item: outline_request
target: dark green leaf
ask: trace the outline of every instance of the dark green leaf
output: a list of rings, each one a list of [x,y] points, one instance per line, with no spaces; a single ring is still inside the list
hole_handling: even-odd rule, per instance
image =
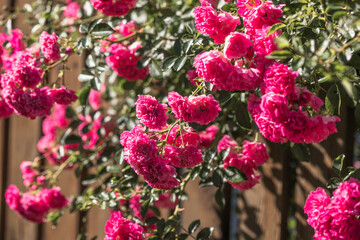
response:
[[[150,65],[150,71],[149,69],[150,76],[154,78],[159,80],[163,78],[162,72],[158,64],[154,61],[152,61],[152,63]]]
[[[118,151],[115,153],[115,159],[116,163],[120,164],[121,165],[123,163],[124,159],[124,152],[122,149]]]
[[[283,28],[286,27],[286,24],[282,23],[277,23],[273,25],[272,24],[272,28],[271,26],[267,34],[267,36],[271,35],[273,33],[278,30]]]
[[[341,101],[340,93],[337,85],[335,83],[334,85],[330,87],[327,93],[325,100],[325,106],[328,111],[331,115],[340,115],[340,111]]]
[[[95,26],[94,27],[91,32],[92,35],[98,37],[107,37],[114,33],[115,32],[108,24],[104,23],[100,23]]]
[[[186,24],[185,27],[186,27],[186,31],[190,34],[193,34],[193,30],[189,24]]]
[[[228,157],[228,156],[231,150],[231,148],[229,148],[222,150],[219,154],[219,156],[222,162],[223,161]]]
[[[300,143],[295,143],[292,148],[291,151],[294,157],[299,161],[301,161],[308,162],[310,158],[310,154],[308,146],[304,144]]]
[[[97,19],[93,21],[89,24],[87,31],[90,32],[94,29],[94,27],[102,21],[102,19]]]
[[[196,240],[205,240],[209,239],[212,234],[214,228],[206,228],[202,229],[198,234],[197,233]]]
[[[343,167],[343,164],[345,156],[346,155],[342,154],[340,155],[334,159],[332,164],[333,170],[334,170],[336,174],[340,175],[341,172]]]
[[[81,105],[85,105],[87,102],[90,91],[91,88],[88,86],[85,87],[80,90],[80,92],[78,92],[78,98],[79,102]]]
[[[184,54],[187,54],[193,44],[193,40],[190,40],[183,43],[183,50]]]
[[[164,61],[162,66],[162,70],[165,70],[171,68],[174,64],[177,59],[177,57],[172,57],[168,58]]]
[[[333,21],[337,21],[338,20],[342,17],[347,15],[347,12],[345,11],[338,11],[334,13],[332,17]]]
[[[174,48],[173,46],[175,54],[179,56],[181,55],[181,40],[179,39],[177,39],[174,44]]]
[[[287,59],[292,57],[293,56],[292,52],[291,52],[288,50],[278,50],[280,51],[275,51],[271,53],[271,54],[266,57],[266,58],[275,59],[279,59],[279,60],[283,59]]]
[[[169,232],[165,234],[164,239],[175,239],[175,234],[176,236],[175,232]]]
[[[225,174],[230,181],[234,183],[237,183],[242,182],[247,180],[247,177],[245,173],[239,169],[233,166],[230,166],[225,169]]]
[[[223,11],[230,12],[235,12],[237,11],[237,7],[236,4],[230,3],[231,4],[226,4],[221,8]]]
[[[77,135],[72,134],[72,135],[67,136],[64,140],[63,144],[77,144],[82,142],[81,137]]]
[[[88,25],[86,24],[81,24],[79,28],[79,32],[82,33],[87,33],[88,29]]]
[[[175,71],[177,71],[181,70],[184,65],[185,65],[187,58],[186,56],[182,56],[177,59],[176,60],[173,67]]]
[[[151,201],[151,198],[148,199],[142,203],[140,211],[142,217],[144,220],[148,212]]]
[[[341,179],[339,178],[332,178],[327,182],[326,187],[330,189],[336,189],[339,185],[341,183]]]
[[[355,170],[355,168],[351,166],[350,167],[346,167],[341,175],[344,176],[343,179],[344,181],[348,180]]]
[[[162,238],[158,236],[155,235],[150,237],[149,236],[148,240],[161,240]]]
[[[220,188],[216,191],[215,198],[215,199],[218,205],[222,208],[226,207],[225,206],[225,198],[223,193]]]
[[[354,178],[360,181],[360,169],[356,169],[351,175],[350,173],[349,179],[352,178]]]
[[[217,169],[217,170],[213,172],[212,179],[213,184],[214,182],[214,186],[219,187],[221,187],[223,182],[223,180],[222,171],[219,169]]]
[[[191,222],[188,227],[188,233],[191,234],[195,232],[198,228],[200,225],[200,220],[195,220]]]
[[[110,165],[106,167],[106,171],[110,173],[120,173],[121,171],[121,169],[116,165]]]
[[[156,217],[155,216],[147,218],[145,222],[146,222],[147,225],[151,225],[155,224],[160,220]]]
[[[247,106],[245,103],[241,102],[239,102],[236,107],[236,119],[238,124],[242,127],[247,129],[251,129],[251,125],[249,113],[248,114]]]
[[[160,219],[162,220],[158,221],[156,225],[157,233],[158,234],[161,236],[163,233],[165,227],[165,223],[164,219]]]
[[[98,177],[94,174],[89,174],[82,180],[81,184],[82,182],[82,185],[89,185],[95,182],[96,181],[96,177]]]
[[[151,58],[149,57],[142,57],[137,63],[137,68],[138,68],[140,69],[145,67],[148,66],[149,62],[150,64]]]

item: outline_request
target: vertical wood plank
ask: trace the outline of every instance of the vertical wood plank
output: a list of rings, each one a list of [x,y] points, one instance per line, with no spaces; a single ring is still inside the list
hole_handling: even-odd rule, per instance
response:
[[[300,240],[313,239],[314,230],[306,222],[307,217],[304,213],[304,207],[306,199],[310,192],[315,190],[319,187],[326,189],[326,182],[332,177],[336,176],[332,169],[332,160],[342,153],[346,154],[346,162],[351,162],[353,153],[354,123],[353,125],[354,118],[352,109],[347,108],[346,106],[342,106],[341,117],[341,122],[337,124],[338,133],[332,135],[326,140],[321,143],[312,144],[310,148],[310,155],[311,157],[310,162],[301,162],[296,169],[297,179],[295,187],[295,195],[296,211],[295,213],[297,234],[296,238]],[[331,194],[328,190],[327,194]]]
[[[40,130],[40,119],[33,120],[19,116],[14,115],[10,117],[10,121],[8,145],[9,145],[8,152],[8,158],[3,160],[7,161],[7,178],[6,180],[7,184],[14,184],[19,187],[20,190],[25,190],[22,183],[22,175],[19,167],[22,161],[27,160],[32,160],[37,154],[36,144],[39,138]],[[15,212],[6,207],[5,213],[6,217],[5,226],[5,239],[26,239],[33,240],[38,239],[38,225],[25,220],[17,215]],[[25,17],[20,13],[14,22],[14,27],[21,28],[21,30],[25,36],[29,34],[31,30],[26,23],[24,26]],[[28,0],[13,0],[8,2],[10,6],[19,7],[30,1]]]
[[[92,207],[88,214],[88,219],[87,230],[89,239],[93,238],[91,237],[97,236],[99,240],[104,239],[105,235],[104,230],[106,221],[110,218],[110,214],[109,209],[102,210],[97,207],[98,206],[93,206],[95,207]]]
[[[283,208],[287,201],[287,196],[284,195],[282,182],[284,177],[283,172],[283,164],[287,159],[289,155],[289,152],[284,150],[279,144],[272,143],[268,143],[269,148],[271,149],[270,158],[259,170],[262,176],[259,184],[258,184],[252,189],[240,192],[238,204],[239,210],[239,239],[244,240],[271,239],[277,240],[281,239],[282,212]]]
[[[37,154],[36,144],[39,137],[40,130],[39,127],[39,119],[33,120],[19,116],[13,115],[10,119],[10,125],[9,152],[9,156],[6,160],[8,165],[7,174],[8,172],[7,182],[18,186],[20,190],[24,190],[22,179],[22,175],[19,167],[21,162],[25,160],[32,160]],[[36,240],[38,236],[37,233],[37,224],[32,223],[23,219],[7,207],[6,209],[5,236],[5,240],[19,239]]]
[[[76,238],[78,232],[78,228],[79,216],[78,212],[71,214],[68,212],[62,216],[56,228],[52,228],[50,223],[44,226],[43,234],[42,235],[45,240],[49,239],[53,240],[74,239]],[[67,65],[70,69],[65,71],[65,85],[68,89],[77,90],[80,88],[80,83],[77,78],[81,71],[83,63],[83,57],[75,54],[68,59]],[[73,169],[65,170],[61,174],[57,183],[57,184],[61,189],[63,194],[68,197],[78,195],[80,190],[79,181],[76,177]],[[52,70],[50,74],[50,82],[55,82],[57,78],[59,70],[62,70],[62,65],[57,68]]]
[[[213,237],[217,239],[222,239],[221,226],[221,220],[217,213],[218,206],[215,200],[216,187],[210,187],[200,188],[198,185],[198,180],[195,181],[190,181],[187,185],[185,190],[188,195],[189,199],[188,201],[184,201],[183,207],[185,210],[181,213],[181,218],[183,226],[187,229],[188,225],[194,220],[199,219],[201,220],[201,228],[206,227],[214,227]],[[196,236],[196,232],[194,235]]]
[[[5,230],[4,227],[5,221],[5,217],[4,213],[5,209],[5,205],[6,205],[4,196],[6,185],[6,175],[5,177],[6,172],[5,167],[6,167],[4,159],[5,158],[5,154],[4,150],[5,140],[7,141],[6,137],[5,126],[5,119],[0,119],[0,175],[0,195],[1,193],[0,202],[0,239],[4,238],[3,234]]]

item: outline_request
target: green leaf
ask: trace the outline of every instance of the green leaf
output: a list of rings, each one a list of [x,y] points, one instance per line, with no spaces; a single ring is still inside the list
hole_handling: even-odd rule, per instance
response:
[[[266,56],[266,58],[273,59],[279,59],[279,60],[291,58],[293,55],[293,53],[291,51],[287,50],[278,50],[280,51],[275,51],[270,54],[271,55]]]
[[[228,156],[230,153],[231,149],[230,147],[221,151],[220,152],[219,154],[221,161],[224,161]]]
[[[151,201],[151,198],[148,199],[142,203],[140,211],[142,217],[144,220],[148,212]]]
[[[85,86],[87,87],[82,88],[78,94],[79,103],[82,105],[85,105],[87,102],[91,87],[90,89],[90,86]]]
[[[148,66],[151,60],[151,58],[149,57],[143,57],[139,59],[137,63],[137,68],[138,68],[140,69],[145,67]]]
[[[222,208],[226,207],[225,206],[225,198],[223,193],[220,188],[216,191],[215,198],[215,199],[218,205]]]
[[[164,219],[160,219],[162,220],[158,221],[156,225],[157,233],[158,234],[161,236],[163,233],[165,227],[165,223]]]
[[[174,44],[173,48],[176,55],[180,56],[181,54],[181,40],[179,39],[177,39]]]
[[[145,222],[146,222],[147,225],[151,225],[156,224],[159,220],[157,217],[153,216],[148,218],[147,218]]]
[[[248,180],[246,174],[244,172],[237,168],[233,166],[230,166],[225,169],[225,174],[230,181],[234,183],[237,183],[242,182]]]
[[[83,74],[79,74],[78,79],[80,82],[86,82],[94,79],[94,75],[90,74],[85,74],[81,73]]]
[[[236,107],[236,120],[238,124],[242,127],[247,129],[251,129],[251,123],[249,114],[247,109],[247,105],[245,103],[241,102],[239,102]]]
[[[230,3],[231,4],[226,4],[221,8],[223,11],[230,12],[235,12],[237,11],[237,7],[236,4]]]
[[[162,70],[165,70],[171,68],[174,64],[177,59],[177,57],[170,57],[168,58],[164,61],[162,66]]]
[[[177,58],[175,62],[173,67],[175,71],[177,71],[181,70],[184,65],[185,65],[187,58],[186,56],[182,56],[178,58]]]
[[[91,21],[88,27],[88,30],[86,31],[91,32],[94,28],[94,27],[102,21],[102,19],[95,19],[97,20],[93,20],[92,23]]]
[[[353,173],[350,174],[349,179],[352,178],[354,178],[360,181],[360,169],[356,169]]]
[[[221,187],[223,182],[223,178],[222,171],[219,169],[218,169],[214,171],[212,177],[212,181],[214,184],[214,186],[219,187]]]
[[[197,240],[205,240],[209,239],[212,234],[212,233],[214,229],[213,227],[209,228],[205,228],[203,229],[197,234],[196,239]]]
[[[273,25],[269,30],[267,34],[267,36],[268,36],[280,29],[284,28],[285,26],[286,28],[286,24],[282,23],[277,23]]]
[[[88,25],[84,23],[80,25],[79,28],[79,32],[82,33],[87,33],[88,29]]]
[[[348,180],[353,173],[356,169],[354,167],[350,166],[348,167],[346,167],[342,173],[342,176],[344,176],[343,178],[343,182],[344,181]]]
[[[95,25],[91,31],[90,30],[91,35],[98,37],[107,37],[114,33],[115,31],[106,23],[100,23],[96,25]]]
[[[291,151],[294,157],[299,161],[308,162],[310,158],[310,154],[308,146],[304,144],[300,143],[295,143],[292,148]]]
[[[336,174],[340,175],[341,172],[343,167],[343,163],[345,158],[345,156],[346,155],[342,154],[340,155],[333,160],[332,167]]]
[[[81,137],[77,135],[72,134],[70,135],[69,135],[64,139],[63,144],[77,144],[82,142]]]
[[[342,17],[347,15],[348,12],[346,11],[338,11],[334,13],[332,17],[333,21],[337,21],[338,20]]]
[[[327,93],[325,100],[325,106],[328,111],[331,115],[340,115],[340,111],[341,101],[340,92],[337,85],[335,83],[334,85],[330,87]]]
[[[183,43],[183,50],[184,54],[187,54],[193,44],[193,40],[190,40]]]
[[[89,174],[85,176],[84,180],[81,181],[82,185],[89,185],[95,182],[97,177],[95,174]]]
[[[121,169],[116,165],[110,165],[106,167],[106,171],[110,173],[120,173],[121,171]]]
[[[200,225],[200,220],[195,220],[191,222],[188,227],[188,233],[191,234],[195,232],[198,228]]]
[[[120,166],[123,162],[124,160],[124,153],[123,149],[120,150],[115,153],[115,158],[116,164],[117,162]]]
[[[158,64],[154,61],[152,61],[151,65],[150,63],[150,68],[149,70],[150,76],[154,78],[159,80],[163,78],[162,72]]]
[[[339,178],[332,178],[327,182],[326,187],[330,189],[336,189],[339,185],[341,183],[341,179]]]

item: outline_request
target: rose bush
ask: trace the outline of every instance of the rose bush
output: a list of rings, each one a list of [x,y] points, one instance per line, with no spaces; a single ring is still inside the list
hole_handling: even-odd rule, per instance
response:
[[[65,1],[67,2],[35,1],[26,5],[24,12],[28,15],[32,32],[31,36],[24,36],[20,29],[8,29],[0,35],[0,117],[8,117],[15,114],[31,118],[44,117],[42,124],[43,137],[37,143],[41,159],[53,165],[45,170],[39,161],[25,161],[20,166],[27,192],[21,193],[16,186],[10,184],[4,196],[10,208],[27,220],[37,222],[51,221],[54,226],[65,211],[87,211],[93,207],[107,207],[113,213],[104,227],[107,240],[126,239],[185,239],[197,229],[187,230],[180,223],[180,205],[184,198],[187,182],[200,178],[199,187],[218,186],[216,201],[221,205],[224,201],[222,190],[225,183],[240,190],[247,190],[258,184],[261,177],[257,169],[269,159],[266,144],[258,141],[260,134],[268,140],[306,151],[306,144],[321,142],[337,131],[336,124],[339,120],[341,98],[347,98],[359,117],[359,64],[360,30],[359,5],[352,0],[345,6],[331,0],[271,2],[258,0],[219,1],[103,0]],[[359,170],[351,167],[342,169],[343,158],[335,160],[336,171],[348,173],[328,186],[336,188],[332,199],[320,188],[310,194],[305,206],[308,222],[315,230],[314,239],[360,239],[360,203]],[[67,60],[76,54],[84,55],[86,59],[84,68],[78,78],[83,87],[76,92],[67,88],[68,82],[61,70],[55,82],[49,82],[49,72],[59,66],[67,67]],[[85,173],[82,183],[86,189],[80,196],[65,198],[57,184],[57,178],[64,171],[74,171],[77,177]],[[209,239],[213,228],[203,228],[196,239]],[[172,214],[165,219],[158,215],[157,208],[170,208]],[[11,22],[16,13],[1,20]],[[320,98],[327,87],[326,99]],[[86,174],[92,168],[97,174]],[[79,237],[86,236],[81,231]]]

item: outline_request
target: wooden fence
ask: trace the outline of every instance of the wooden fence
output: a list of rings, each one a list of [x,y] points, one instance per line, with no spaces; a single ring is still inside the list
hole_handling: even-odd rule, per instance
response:
[[[354,111],[345,107],[342,110],[342,122],[338,124],[338,133],[332,135],[325,141],[320,144],[312,144],[310,148],[311,162],[302,162],[295,166],[290,165],[291,151],[283,149],[282,145],[266,142],[272,158],[259,169],[262,175],[261,182],[251,190],[240,192],[233,191],[229,186],[225,189],[227,202],[225,209],[220,209],[217,205],[214,198],[216,188],[210,188],[198,189],[197,183],[190,183],[186,190],[189,196],[189,201],[184,202],[184,211],[181,216],[185,226],[195,219],[201,219],[201,226],[215,226],[214,238],[219,239],[263,240],[285,240],[295,233],[297,239],[307,240],[312,239],[313,229],[307,225],[303,210],[304,203],[307,195],[318,187],[324,187],[325,181],[332,176],[331,165],[331,160],[343,152],[347,155],[347,165],[352,164],[354,131]],[[49,224],[34,224],[22,219],[9,209],[5,202],[4,195],[5,190],[10,183],[22,187],[22,177],[19,167],[20,163],[25,160],[31,160],[37,156],[36,144],[41,134],[41,123],[39,119],[33,120],[14,115],[8,119],[0,119],[0,240],[70,240],[75,239],[82,220],[78,213],[72,214],[67,213],[60,221],[56,229],[52,229]],[[102,240],[104,225],[109,216],[109,212],[93,208],[89,213],[89,219],[87,225],[89,239],[97,234]],[[59,185],[67,196],[75,195],[81,191],[80,184],[72,171],[68,171],[61,175]],[[69,63],[71,70],[65,72],[68,87],[75,89],[79,87],[77,76],[81,70],[83,61],[82,57],[72,56]],[[6,5],[10,7],[21,6],[30,0],[0,0],[0,7]],[[29,29],[24,28],[24,19],[20,15],[15,22],[15,26],[21,28],[25,35],[29,33]],[[56,71],[49,78],[56,78]]]

